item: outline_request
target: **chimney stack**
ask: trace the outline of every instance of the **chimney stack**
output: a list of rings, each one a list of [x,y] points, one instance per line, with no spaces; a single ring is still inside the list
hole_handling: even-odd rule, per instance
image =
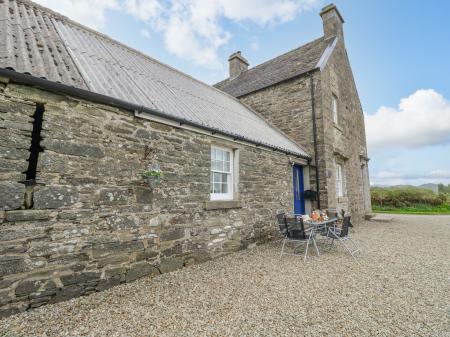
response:
[[[343,26],[344,20],[337,8],[334,4],[330,4],[322,8],[320,15],[322,17],[323,23],[324,34],[325,38],[330,38],[328,37],[336,36],[343,41]]]
[[[231,54],[228,60],[229,62],[229,78],[232,79],[238,76],[243,72],[247,70],[249,65],[248,61],[242,56],[240,51],[234,52],[236,53]]]

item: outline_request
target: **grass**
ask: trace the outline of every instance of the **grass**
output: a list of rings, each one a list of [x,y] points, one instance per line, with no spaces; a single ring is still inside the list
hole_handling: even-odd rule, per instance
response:
[[[413,207],[401,207],[397,208],[390,206],[386,206],[372,205],[372,210],[377,213],[383,213],[406,214],[414,214],[431,215],[435,215],[450,214],[450,204],[445,204],[437,206],[421,205],[417,205]]]

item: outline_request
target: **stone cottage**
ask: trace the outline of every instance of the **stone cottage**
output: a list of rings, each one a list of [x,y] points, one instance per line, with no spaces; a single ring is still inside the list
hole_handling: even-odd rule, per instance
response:
[[[359,145],[364,143],[359,103],[353,82],[348,83],[340,74],[351,77],[342,42],[329,37],[322,39],[323,51],[307,51],[309,64],[313,58],[320,59],[321,70],[307,69],[308,74],[282,80],[298,101],[297,107],[285,94],[286,110],[270,110],[258,92],[266,90],[282,92],[281,83],[263,87],[238,99],[188,76],[143,54],[29,0],[4,0],[0,4],[0,317],[101,290],[148,275],[162,273],[217,257],[267,240],[276,235],[275,214],[280,211],[308,210],[304,191],[313,190],[318,180],[322,205],[332,205],[333,199],[328,193],[335,172],[328,173],[334,163],[342,163],[343,192],[351,209],[358,194],[356,184],[364,178],[352,171],[358,157],[360,173],[366,158]],[[324,106],[329,99],[327,89],[338,98],[338,124],[333,125]],[[231,60],[233,71],[244,70],[239,54]],[[279,121],[300,117],[301,123],[288,128]],[[311,140],[311,119],[316,125],[316,141]],[[314,85],[313,96],[307,96],[310,80]],[[334,133],[324,132],[325,122],[329,123]],[[288,86],[292,81],[299,83],[297,91]],[[230,85],[251,69],[229,81]],[[253,108],[241,103],[251,101],[255,102]],[[316,172],[316,159],[319,164],[318,176]]]
[[[346,209],[359,219],[371,210],[367,152],[363,112],[356,87],[345,46],[343,27],[344,20],[335,5],[331,4],[323,8],[320,14],[323,21],[324,36],[255,67],[248,69],[249,62],[238,51],[229,57],[229,78],[214,86],[228,93],[256,111],[300,145],[313,157],[309,172],[304,172],[304,177],[318,193],[318,200],[312,206],[320,209],[327,208]],[[298,211],[303,209],[301,204]]]

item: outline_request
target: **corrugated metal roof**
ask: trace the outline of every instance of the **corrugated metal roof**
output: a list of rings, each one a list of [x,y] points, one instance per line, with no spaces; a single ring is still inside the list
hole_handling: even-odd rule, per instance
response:
[[[326,39],[322,37],[313,41],[245,71],[235,78],[231,79],[227,79],[216,84],[214,86],[219,89],[226,92],[235,97],[240,97],[250,93],[291,78],[298,76],[314,69],[319,68],[319,62],[326,49],[332,45],[335,38]]]
[[[42,77],[52,81],[59,82],[78,87],[83,89],[87,89],[85,83],[62,42],[60,37],[51,21],[52,12],[41,11],[37,7],[31,6],[29,2],[3,0],[0,4],[0,66],[4,68],[11,68],[17,71],[30,74],[37,77]]]
[[[234,98],[222,92],[103,35],[70,20],[28,0],[0,1],[0,33],[6,52],[0,53],[0,67],[7,68],[70,85],[164,112],[169,117],[179,117],[207,127],[218,129],[230,134],[242,137],[251,142],[264,144],[273,148],[278,148],[305,157],[306,152],[282,133]]]

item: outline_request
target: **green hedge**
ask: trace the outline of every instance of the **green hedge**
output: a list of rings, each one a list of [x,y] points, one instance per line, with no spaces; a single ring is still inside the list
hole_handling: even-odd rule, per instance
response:
[[[388,207],[399,208],[420,206],[418,207],[429,206],[437,206],[447,204],[447,196],[443,194],[436,194],[429,190],[417,188],[391,189],[387,188],[373,187],[371,190],[371,195],[372,205],[382,208]]]

